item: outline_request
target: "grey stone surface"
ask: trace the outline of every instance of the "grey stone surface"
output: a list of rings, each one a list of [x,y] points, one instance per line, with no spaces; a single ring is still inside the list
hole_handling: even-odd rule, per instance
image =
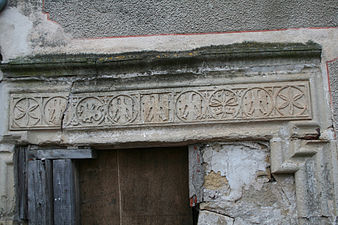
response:
[[[203,210],[199,212],[198,225],[233,225],[233,219],[229,217],[215,213]]]
[[[188,33],[222,32],[231,31],[264,30],[306,27],[328,27],[337,26],[338,20],[338,2],[335,0],[324,0],[320,1],[312,0],[303,0],[299,1],[289,0],[274,0],[248,1],[242,0],[238,1],[232,0],[227,1],[217,0],[213,1],[201,0],[196,1],[188,0],[183,1],[163,0],[159,1],[149,0],[131,0],[115,1],[101,0],[97,1],[87,0],[83,1],[69,0],[56,1],[52,0],[45,0],[44,11],[50,14],[50,19],[62,25],[65,31],[70,33],[76,38],[88,38],[118,36]]]
[[[335,128],[337,133],[338,127],[338,59],[335,59],[337,60],[328,63],[328,68],[330,83],[331,92],[333,111],[333,115],[335,123]]]
[[[287,175],[271,176],[270,169],[270,148],[268,144],[264,142],[239,142],[235,143],[212,143],[201,147],[203,155],[203,161],[205,166],[204,197],[204,201],[201,205],[202,210],[206,210],[218,213],[212,215],[225,215],[233,220],[234,224],[297,224],[296,198],[295,181],[293,176]],[[211,224],[219,224],[217,223],[208,223]]]

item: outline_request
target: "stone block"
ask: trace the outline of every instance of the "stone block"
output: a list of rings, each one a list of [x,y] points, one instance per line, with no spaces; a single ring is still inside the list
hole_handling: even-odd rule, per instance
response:
[[[233,225],[234,220],[232,218],[219,214],[216,213],[203,210],[204,211],[200,211],[198,221],[198,225]]]

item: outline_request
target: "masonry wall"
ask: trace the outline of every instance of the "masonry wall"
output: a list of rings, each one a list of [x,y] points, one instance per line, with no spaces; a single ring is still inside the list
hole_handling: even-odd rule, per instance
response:
[[[322,48],[320,77],[323,81],[321,88],[326,95],[321,104],[332,109],[333,113],[328,112],[330,120],[322,122],[329,135],[333,136],[330,130],[333,126],[337,127],[337,119],[338,103],[337,96],[338,18],[338,3],[334,0],[312,1],[249,1],[185,1],[179,4],[175,1],[133,1],[127,0],[118,2],[105,0],[93,1],[9,0],[6,7],[0,14],[0,60],[4,63],[22,58],[40,55],[87,54],[106,54],[149,51],[178,51],[189,50],[212,45],[225,45],[244,42],[283,43],[304,43],[311,41],[319,44]],[[201,224],[209,224],[202,221],[221,221],[220,224],[241,224],[260,223],[275,224],[279,220],[287,221],[284,224],[293,224],[297,215],[295,211],[295,188],[293,175],[270,175],[269,144],[245,142],[228,144],[224,143],[211,143],[201,147],[206,168],[200,218]],[[28,144],[29,134],[24,131],[9,132],[9,93],[14,86],[4,78],[0,69],[0,220],[0,224],[11,224],[15,215],[14,148],[17,143]],[[72,83],[72,78],[56,81],[68,89]],[[47,77],[47,87],[55,86],[55,81],[49,82]],[[240,162],[245,161],[250,167],[242,168]]]
[[[213,224],[218,225],[224,224],[231,225],[256,224],[297,224],[297,219],[295,185],[294,177],[291,175],[272,175],[270,167],[270,153],[269,144],[265,142],[239,142],[237,143],[213,143],[200,145],[199,149],[203,158],[204,174],[205,172],[203,187],[203,200],[200,205],[199,225]]]

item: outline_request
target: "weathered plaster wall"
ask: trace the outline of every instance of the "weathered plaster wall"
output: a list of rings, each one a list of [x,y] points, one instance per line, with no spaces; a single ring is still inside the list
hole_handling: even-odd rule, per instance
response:
[[[329,60],[337,56],[337,36],[336,21],[336,2],[331,0],[319,3],[312,1],[303,1],[297,6],[290,7],[296,11],[301,7],[303,14],[284,9],[284,5],[280,7],[275,6],[276,2],[263,5],[261,10],[280,10],[284,13],[289,13],[293,16],[281,16],[277,18],[263,20],[274,26],[279,26],[281,20],[288,20],[290,25],[286,24],[281,27],[286,30],[270,31],[268,24],[261,26],[262,32],[246,32],[250,30],[257,30],[254,25],[252,28],[246,23],[236,13],[234,20],[228,19],[221,23],[220,31],[231,31],[236,27],[245,26],[237,29],[243,31],[243,33],[232,32],[228,33],[189,35],[159,35],[144,37],[106,38],[95,30],[99,28],[100,19],[104,20],[92,11],[87,13],[93,13],[98,17],[87,17],[87,22],[95,23],[95,29],[85,29],[84,22],[67,19],[67,23],[76,24],[80,27],[84,28],[83,32],[77,31],[70,26],[48,20],[48,16],[42,12],[42,3],[38,1],[25,1],[19,0],[14,2],[9,1],[9,5],[0,15],[0,28],[1,32],[0,37],[1,53],[5,61],[21,56],[34,54],[59,53],[113,53],[148,50],[168,51],[187,50],[203,46],[227,44],[246,41],[267,42],[305,42],[311,40],[322,45],[324,50],[323,59]],[[60,7],[55,15],[63,18],[67,17],[67,10]],[[251,17],[251,13],[243,13],[243,17],[253,23],[262,24]],[[86,38],[86,33],[94,31],[99,38],[94,39]],[[332,26],[331,28],[309,29],[305,27],[315,27],[319,20],[323,27]],[[241,4],[260,18],[259,10],[252,10],[249,5]],[[304,27],[304,29],[288,29],[300,18],[296,27]],[[124,30],[131,26],[123,23],[123,18],[119,23]],[[226,9],[229,13],[237,11],[228,7],[218,7],[218,9]],[[238,2],[228,3],[235,7],[242,7]],[[201,16],[192,17],[198,23],[206,19],[198,20]],[[223,23],[230,23],[233,28],[227,28]],[[152,34],[148,29],[139,30],[145,33]],[[189,4],[197,10],[199,4]],[[112,23],[103,21],[101,24],[107,25]],[[294,1],[283,4],[291,6]],[[103,32],[114,30],[102,28]],[[141,1],[140,6],[148,3]],[[309,14],[305,19],[301,16]],[[78,9],[75,14],[81,14]],[[309,7],[314,10],[305,10]],[[79,5],[77,2],[69,3]],[[273,16],[279,15],[272,12]],[[56,2],[52,4],[63,4]],[[96,2],[92,4],[100,5]],[[211,17],[211,21],[216,20]],[[152,27],[150,22],[148,26]]]
[[[328,27],[337,26],[338,22],[337,12],[338,4],[335,0],[309,1],[305,0],[299,1],[266,0],[260,1],[240,1],[232,0],[228,1],[216,0],[211,2],[207,0],[192,1],[188,0],[178,2],[170,0],[154,1],[137,1],[133,0],[113,1],[60,1],[44,0],[44,6],[43,11],[49,14],[50,19],[62,25],[67,33],[71,33],[74,38],[89,38],[119,36],[138,35],[164,34],[173,33],[195,33],[216,32],[250,30],[266,30],[305,27]]]
[[[294,177],[291,175],[271,175],[270,166],[270,148],[268,143],[262,142],[240,142],[236,143],[212,143],[200,146],[205,173],[203,187],[203,200],[200,205],[199,225],[215,224],[216,225],[273,224],[297,224],[296,198]]]

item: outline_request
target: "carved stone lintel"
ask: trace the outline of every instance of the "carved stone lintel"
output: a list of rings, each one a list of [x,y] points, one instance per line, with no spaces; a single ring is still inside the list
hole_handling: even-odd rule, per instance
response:
[[[66,129],[131,127],[140,126],[161,126],[218,123],[232,123],[248,121],[300,120],[312,118],[310,99],[310,90],[308,81],[291,81],[287,82],[255,83],[230,85],[204,86],[183,88],[179,87],[175,88],[109,92],[73,94],[67,102],[65,93],[49,94],[11,94],[10,130],[49,129],[60,129],[62,125]]]

